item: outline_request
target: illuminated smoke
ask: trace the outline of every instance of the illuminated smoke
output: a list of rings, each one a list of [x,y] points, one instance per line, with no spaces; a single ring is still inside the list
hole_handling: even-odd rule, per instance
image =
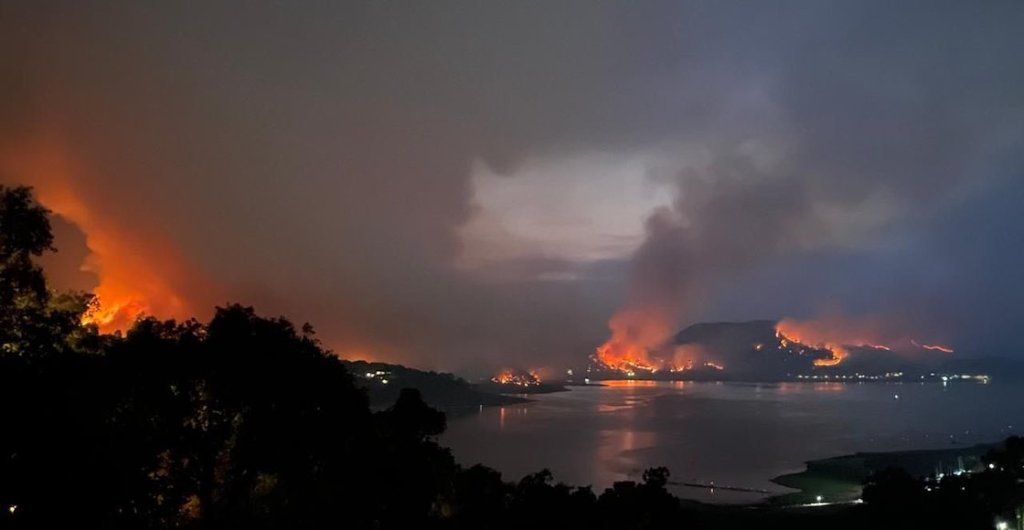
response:
[[[181,292],[185,286],[196,292],[213,293],[200,274],[189,267],[170,239],[151,229],[148,220],[120,220],[109,206],[101,206],[77,186],[89,180],[81,178],[83,171],[69,161],[67,150],[55,147],[53,143],[38,143],[3,157],[8,166],[3,169],[19,183],[32,186],[39,202],[52,211],[75,225],[84,235],[89,254],[81,268],[97,277],[98,283],[93,291],[99,304],[83,318],[85,323],[94,324],[103,332],[126,330],[138,317],[150,315],[162,318],[187,318],[197,315],[198,306]]]
[[[612,334],[609,340],[596,349],[596,357],[603,365],[619,370],[638,369],[650,371],[660,363],[653,357],[654,350],[662,346],[667,337],[673,332],[673,323],[667,319],[663,311],[628,308],[618,312],[610,319],[609,324]]]

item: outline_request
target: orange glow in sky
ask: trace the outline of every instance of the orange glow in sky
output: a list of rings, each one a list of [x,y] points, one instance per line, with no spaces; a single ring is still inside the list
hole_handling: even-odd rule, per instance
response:
[[[64,151],[49,144],[20,150],[13,156],[5,157],[11,167],[5,169],[26,184],[32,186],[40,203],[78,227],[84,235],[89,254],[81,269],[96,275],[98,282],[92,293],[97,297],[98,306],[83,318],[86,323],[96,324],[101,332],[126,331],[139,316],[152,315],[161,318],[187,318],[195,315],[196,308],[179,292],[175,285],[203,283],[198,275],[187,267],[183,258],[167,237],[155,233],[142,222],[127,224],[119,220],[108,209],[96,205],[76,186],[87,179],[75,178],[79,170],[69,160]]]

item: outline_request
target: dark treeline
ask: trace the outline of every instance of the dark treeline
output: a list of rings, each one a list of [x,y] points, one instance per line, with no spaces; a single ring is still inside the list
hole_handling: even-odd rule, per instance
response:
[[[463,467],[433,439],[445,429],[445,415],[425,405],[417,390],[403,389],[389,408],[375,412],[342,363],[320,345],[309,325],[298,329],[285,319],[259,317],[251,308],[235,305],[220,308],[209,322],[141,320],[124,335],[100,335],[95,327],[80,323],[93,302],[88,294],[52,292],[34,258],[53,249],[47,210],[36,204],[27,188],[0,188],[0,509],[0,528],[266,528],[493,529],[560,528],[631,529],[770,526],[854,528],[873,520],[909,520],[927,511],[945,514],[953,507],[964,510],[958,528],[991,528],[992,517],[1017,501],[1022,451],[993,458],[992,478],[1001,497],[972,484],[969,496],[954,494],[952,486],[939,502],[922,492],[925,484],[894,472],[875,478],[864,495],[869,505],[813,513],[703,508],[681,502],[667,491],[668,470],[648,469],[640,482],[621,482],[597,495],[591,488],[557,484],[547,470],[507,483],[497,471],[481,466]]]

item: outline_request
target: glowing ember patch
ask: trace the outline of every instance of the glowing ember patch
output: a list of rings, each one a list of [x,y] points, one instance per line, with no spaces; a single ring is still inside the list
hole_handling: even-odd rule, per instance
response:
[[[899,353],[907,353],[906,339],[895,340],[895,337],[907,337],[892,329],[892,324],[876,319],[863,319],[851,321],[844,319],[831,318],[807,321],[797,321],[790,319],[785,319],[777,323],[775,334],[780,344],[780,349],[787,349],[790,345],[828,351],[829,357],[814,359],[814,366],[824,367],[838,365],[851,355],[851,349],[871,349],[889,352],[894,351],[894,345]],[[924,345],[910,339],[914,347],[951,353],[953,349],[942,346]],[[798,354],[803,355],[805,350],[801,349]],[[884,337],[891,339],[885,342]]]
[[[812,362],[816,366],[823,367],[836,366],[849,356],[849,354],[843,347],[832,344],[825,344],[824,349],[828,350],[831,354],[831,358],[816,359]]]
[[[929,350],[938,351],[946,353],[954,353],[954,350],[945,346],[924,344],[919,343],[915,340],[911,340],[912,344],[917,347]]]
[[[504,370],[491,378],[491,382],[503,385],[511,385],[525,387],[541,385],[541,381],[537,374],[533,371],[511,370]]]
[[[822,337],[820,332],[806,323],[799,324],[791,320],[786,319],[779,322],[776,326],[776,335],[782,348],[787,348],[791,345],[799,345],[817,349],[827,350],[831,355],[826,358],[819,358],[812,360],[815,367],[829,367],[838,365],[850,356],[847,346],[868,347],[882,349],[888,349],[887,347],[874,345],[864,341],[853,341],[853,343],[844,345],[836,341],[827,340]],[[802,348],[800,354],[805,353]]]

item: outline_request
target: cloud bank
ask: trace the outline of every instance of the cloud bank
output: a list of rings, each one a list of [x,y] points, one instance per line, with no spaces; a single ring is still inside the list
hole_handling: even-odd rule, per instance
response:
[[[607,318],[619,307],[658,307],[671,326],[701,319],[806,316],[833,305],[853,314],[892,314],[967,351],[1013,353],[1020,344],[1014,330],[1024,293],[1016,274],[1024,262],[1012,199],[1024,195],[1024,40],[1018,36],[1024,13],[1019,3],[852,2],[700,3],[533,2],[397,4],[375,2],[312,6],[232,4],[170,5],[13,2],[0,6],[0,180],[35,185],[44,201],[81,234],[68,237],[67,253],[83,255],[97,285],[141,299],[166,316],[208,315],[213,304],[236,300],[315,324],[325,342],[341,353],[450,369],[569,364],[605,339]]]

